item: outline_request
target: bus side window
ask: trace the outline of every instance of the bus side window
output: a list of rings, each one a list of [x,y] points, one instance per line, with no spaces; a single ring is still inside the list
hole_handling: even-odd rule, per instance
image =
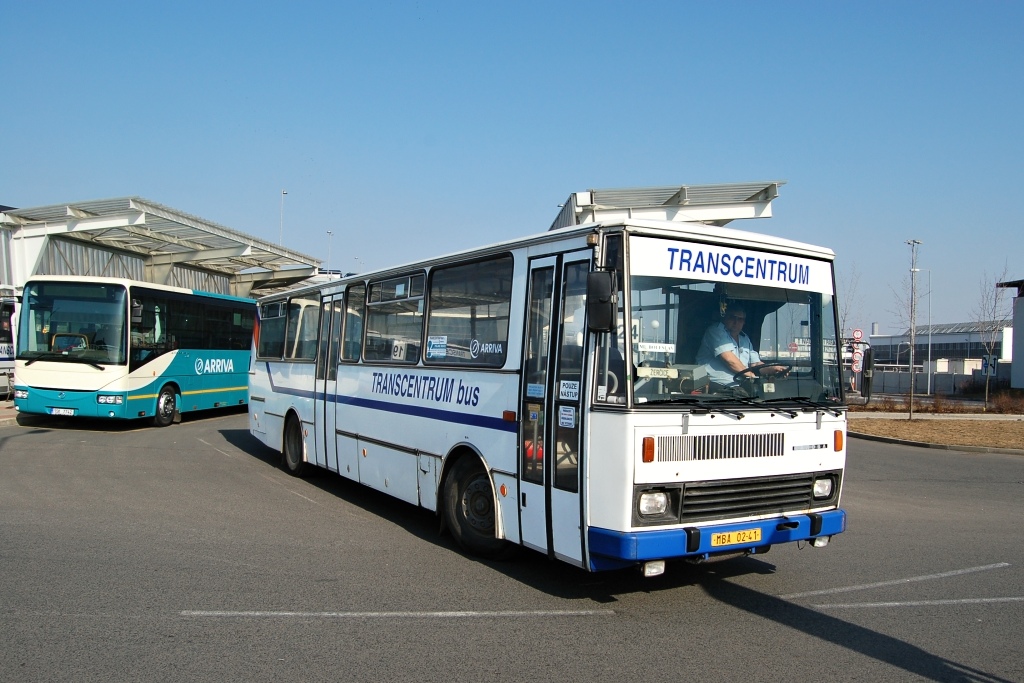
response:
[[[363,315],[365,303],[365,285],[357,285],[348,288],[346,295],[346,312],[344,330],[342,354],[341,358],[345,361],[356,361],[360,359],[363,331]]]

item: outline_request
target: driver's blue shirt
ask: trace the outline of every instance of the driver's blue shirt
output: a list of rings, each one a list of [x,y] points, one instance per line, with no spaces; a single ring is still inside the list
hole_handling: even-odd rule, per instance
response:
[[[753,348],[749,338],[744,332],[740,333],[738,342],[732,338],[722,322],[711,325],[706,331],[696,356],[697,363],[705,365],[710,381],[723,386],[736,386],[737,382],[733,379],[735,372],[720,358],[720,354],[727,351],[731,352],[747,367],[762,363],[759,355]]]

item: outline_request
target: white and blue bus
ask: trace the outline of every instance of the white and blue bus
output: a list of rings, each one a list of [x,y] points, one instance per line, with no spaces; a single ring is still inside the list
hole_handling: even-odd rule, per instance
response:
[[[254,300],[116,278],[48,276],[32,278],[25,284],[20,305],[14,387],[15,407],[21,413],[117,419],[151,418],[156,426],[166,426],[179,419],[182,412],[246,404],[256,307]]]
[[[521,545],[592,571],[638,566],[646,576],[662,573],[670,559],[700,561],[735,554],[764,553],[774,544],[804,542],[819,548],[845,529],[845,512],[839,507],[845,464],[846,413],[838,352],[832,252],[824,248],[719,226],[733,219],[768,216],[778,183],[575,192],[549,232],[261,298],[249,403],[250,433],[282,454],[282,466],[295,475],[317,466],[435,512],[467,551],[498,557]],[[735,349],[745,364],[723,371],[723,333],[742,327]]]

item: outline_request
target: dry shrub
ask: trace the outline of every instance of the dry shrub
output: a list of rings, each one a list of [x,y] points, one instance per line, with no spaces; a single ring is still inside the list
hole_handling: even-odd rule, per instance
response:
[[[877,404],[879,410],[887,412],[897,412],[898,409],[896,401],[890,396],[886,396]]]
[[[963,402],[950,400],[945,394],[937,393],[933,396],[932,403],[932,407],[931,412],[943,414],[959,414],[972,412]]]
[[[993,396],[990,403],[993,412],[1005,414],[1024,414],[1024,393],[1017,391],[1009,391],[1007,392],[1001,392]]]

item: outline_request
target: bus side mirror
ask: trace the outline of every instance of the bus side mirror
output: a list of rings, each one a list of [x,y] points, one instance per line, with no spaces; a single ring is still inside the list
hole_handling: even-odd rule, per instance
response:
[[[592,332],[614,332],[617,328],[616,291],[615,273],[611,271],[597,271],[588,273],[587,286],[587,309],[588,329]]]

